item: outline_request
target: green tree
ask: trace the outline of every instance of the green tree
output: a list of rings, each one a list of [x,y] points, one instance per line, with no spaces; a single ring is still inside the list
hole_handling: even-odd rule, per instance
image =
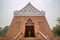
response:
[[[5,26],[2,31],[2,37],[3,35],[4,37],[7,32],[9,27],[7,26]]]
[[[60,36],[60,16],[57,20],[58,22],[59,23],[55,25],[57,26],[54,26],[52,32],[53,30],[53,33],[59,36]]]
[[[0,27],[0,36],[5,36],[5,35],[7,32],[9,27],[7,26],[5,26],[2,30],[2,27]]]
[[[0,27],[0,37],[2,33],[2,27]]]

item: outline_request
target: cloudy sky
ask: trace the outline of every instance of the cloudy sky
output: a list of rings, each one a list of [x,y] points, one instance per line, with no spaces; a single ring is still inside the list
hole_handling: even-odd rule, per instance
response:
[[[14,14],[13,14],[15,10],[20,10],[30,2],[34,7],[41,11],[42,10],[44,10],[46,14],[45,15],[51,29],[54,25],[55,27],[55,24],[58,22],[56,21],[59,16],[60,18],[60,0],[0,0],[0,27],[3,27],[7,25],[10,25],[14,16]]]

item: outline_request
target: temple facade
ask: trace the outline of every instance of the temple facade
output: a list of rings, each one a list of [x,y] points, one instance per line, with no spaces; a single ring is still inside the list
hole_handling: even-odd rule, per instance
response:
[[[31,3],[28,3],[25,7],[18,11],[16,11],[18,10],[14,11],[14,17],[9,28],[4,40],[56,40],[52,32],[51,31],[51,30],[45,17],[45,12],[44,11],[40,11],[35,8]]]

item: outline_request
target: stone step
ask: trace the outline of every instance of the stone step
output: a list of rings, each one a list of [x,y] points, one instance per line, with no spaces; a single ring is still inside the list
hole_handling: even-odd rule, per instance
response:
[[[30,37],[26,38],[22,39],[24,40],[40,40],[38,38]]]

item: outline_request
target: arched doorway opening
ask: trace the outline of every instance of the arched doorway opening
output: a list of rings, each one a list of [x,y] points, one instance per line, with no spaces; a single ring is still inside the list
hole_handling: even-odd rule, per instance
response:
[[[35,37],[34,26],[34,24],[30,18],[27,20],[27,23],[25,23],[25,36],[23,37]]]

